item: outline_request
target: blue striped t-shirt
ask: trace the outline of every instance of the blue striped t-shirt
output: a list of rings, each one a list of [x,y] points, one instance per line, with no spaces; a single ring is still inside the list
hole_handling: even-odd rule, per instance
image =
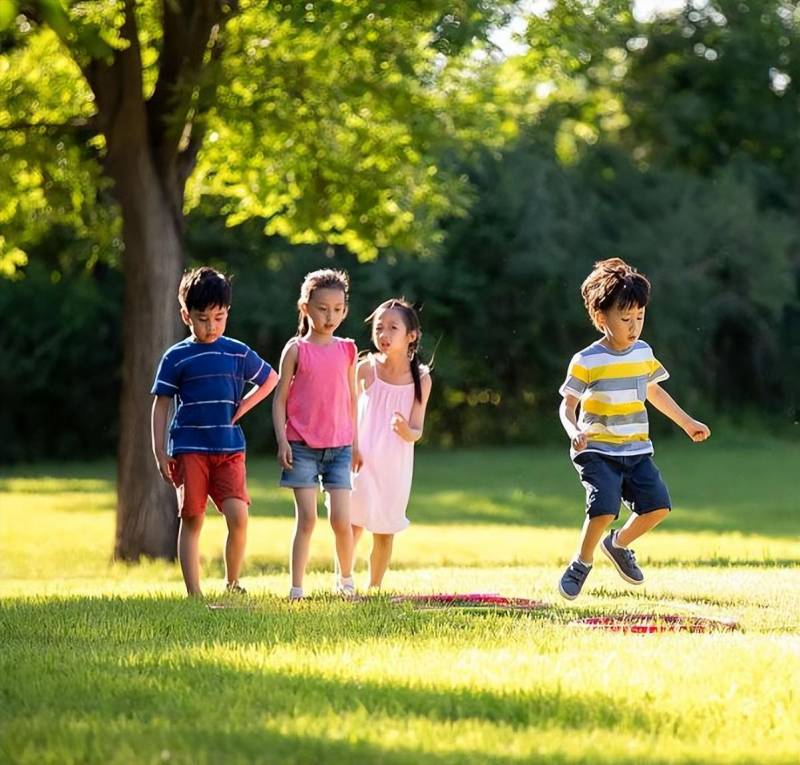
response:
[[[151,392],[154,396],[174,396],[176,408],[170,427],[167,451],[169,455],[197,452],[210,453],[231,453],[245,450],[245,441],[241,426],[230,424],[245,392],[246,382],[259,386],[265,382],[271,371],[270,365],[244,343],[223,336],[211,343],[200,343],[190,337],[170,347],[162,357]]]

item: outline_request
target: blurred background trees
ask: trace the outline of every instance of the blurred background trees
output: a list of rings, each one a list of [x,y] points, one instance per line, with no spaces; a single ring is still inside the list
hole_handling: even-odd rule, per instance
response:
[[[580,304],[579,285],[595,260],[618,254],[648,274],[655,287],[645,335],[673,376],[668,387],[703,419],[797,431],[800,359],[800,10],[797,2],[700,0],[658,18],[637,18],[627,1],[556,0],[544,9],[534,4],[463,4],[409,3],[385,15],[376,39],[325,41],[325,29],[346,19],[313,12],[235,24],[230,59],[186,195],[186,264],[212,263],[234,274],[234,305],[228,329],[274,363],[295,326],[295,301],[303,273],[326,264],[347,268],[353,279],[353,306],[344,330],[367,348],[367,328],[360,322],[378,302],[402,293],[422,307],[425,353],[435,353],[436,380],[427,439],[441,445],[543,441],[558,437],[557,390],[570,354],[596,337]],[[0,421],[0,460],[81,457],[112,454],[118,434],[123,282],[119,220],[107,183],[86,156],[101,152],[91,135],[92,100],[61,86],[69,71],[37,37],[47,33],[24,15],[19,4],[0,37],[0,310],[3,317],[0,394],[8,404]],[[246,425],[251,449],[272,448],[267,408]],[[492,45],[508,11],[522,30],[514,47],[502,52]],[[247,69],[273,73],[268,79],[247,79]],[[401,44],[415,32],[413,53]],[[331,3],[337,14],[351,5]]]

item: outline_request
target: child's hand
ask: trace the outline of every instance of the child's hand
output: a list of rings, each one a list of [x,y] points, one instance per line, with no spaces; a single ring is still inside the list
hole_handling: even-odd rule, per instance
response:
[[[360,451],[357,447],[352,450],[351,462],[352,472],[358,473],[363,465],[363,459]]]
[[[571,439],[571,445],[575,451],[581,451],[587,447],[588,439],[586,433],[580,432]]]
[[[701,442],[707,439],[711,434],[710,428],[702,422],[692,419],[687,423],[683,428],[689,437],[695,442]]]
[[[405,440],[412,440],[412,433],[408,422],[402,413],[395,411],[390,420],[390,426],[392,430]]]
[[[286,470],[292,470],[293,458],[291,444],[288,442],[283,442],[278,445],[277,459],[282,468]]]
[[[158,469],[163,479],[172,486],[174,486],[173,475],[177,462],[165,454],[156,454],[156,461]]]

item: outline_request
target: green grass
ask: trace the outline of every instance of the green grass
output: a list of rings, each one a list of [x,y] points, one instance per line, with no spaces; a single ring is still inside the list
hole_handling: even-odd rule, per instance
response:
[[[378,596],[352,605],[329,597],[332,537],[323,520],[315,531],[308,602],[288,605],[286,561],[292,525],[290,495],[275,487],[278,472],[271,459],[248,462],[253,505],[245,582],[252,594],[245,607],[214,612],[184,598],[178,567],[161,562],[130,566],[110,563],[114,523],[112,464],[24,466],[0,471],[0,763],[422,763],[796,763],[800,758],[800,559],[797,473],[800,445],[772,441],[753,446],[674,442],[659,449],[657,459],[671,490],[676,510],[663,526],[635,546],[648,578],[644,588],[630,588],[600,559],[582,597],[570,605],[559,600],[554,585],[575,544],[582,513],[582,490],[563,450],[508,449],[440,453],[419,449],[409,531],[397,537],[396,563],[385,582],[394,591],[484,591],[539,598],[554,607],[522,614],[416,611]],[[742,626],[734,633],[635,635],[590,631],[570,624],[578,616],[621,611],[732,617]],[[221,599],[223,523],[210,512],[203,534],[204,586],[210,599]]]

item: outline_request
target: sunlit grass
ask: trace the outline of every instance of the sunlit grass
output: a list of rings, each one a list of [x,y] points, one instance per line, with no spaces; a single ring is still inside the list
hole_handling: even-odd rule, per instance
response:
[[[800,451],[796,445],[769,445],[765,450],[675,444],[659,456],[677,508],[664,526],[635,545],[648,579],[640,589],[627,586],[605,560],[599,560],[580,599],[566,604],[556,593],[555,584],[575,542],[581,518],[581,488],[561,451],[513,450],[437,454],[420,450],[410,530],[399,536],[386,594],[350,604],[331,597],[332,536],[322,518],[315,533],[306,602],[288,604],[287,553],[292,528],[290,495],[277,488],[272,460],[250,460],[250,486],[254,501],[245,580],[251,595],[242,601],[222,596],[222,520],[211,510],[201,537],[206,598],[233,607],[215,612],[185,598],[178,566],[158,561],[132,567],[112,562],[114,489],[111,464],[20,467],[0,474],[0,762],[19,763],[421,763],[427,765],[466,763],[797,763],[800,708],[800,564],[798,502],[794,479]],[[677,614],[734,619],[739,631],[704,634],[629,635],[591,630],[571,623],[578,617],[619,612]],[[417,610],[389,602],[391,592],[497,592],[542,600],[548,609],[519,613]],[[357,579],[364,584],[363,554]]]

